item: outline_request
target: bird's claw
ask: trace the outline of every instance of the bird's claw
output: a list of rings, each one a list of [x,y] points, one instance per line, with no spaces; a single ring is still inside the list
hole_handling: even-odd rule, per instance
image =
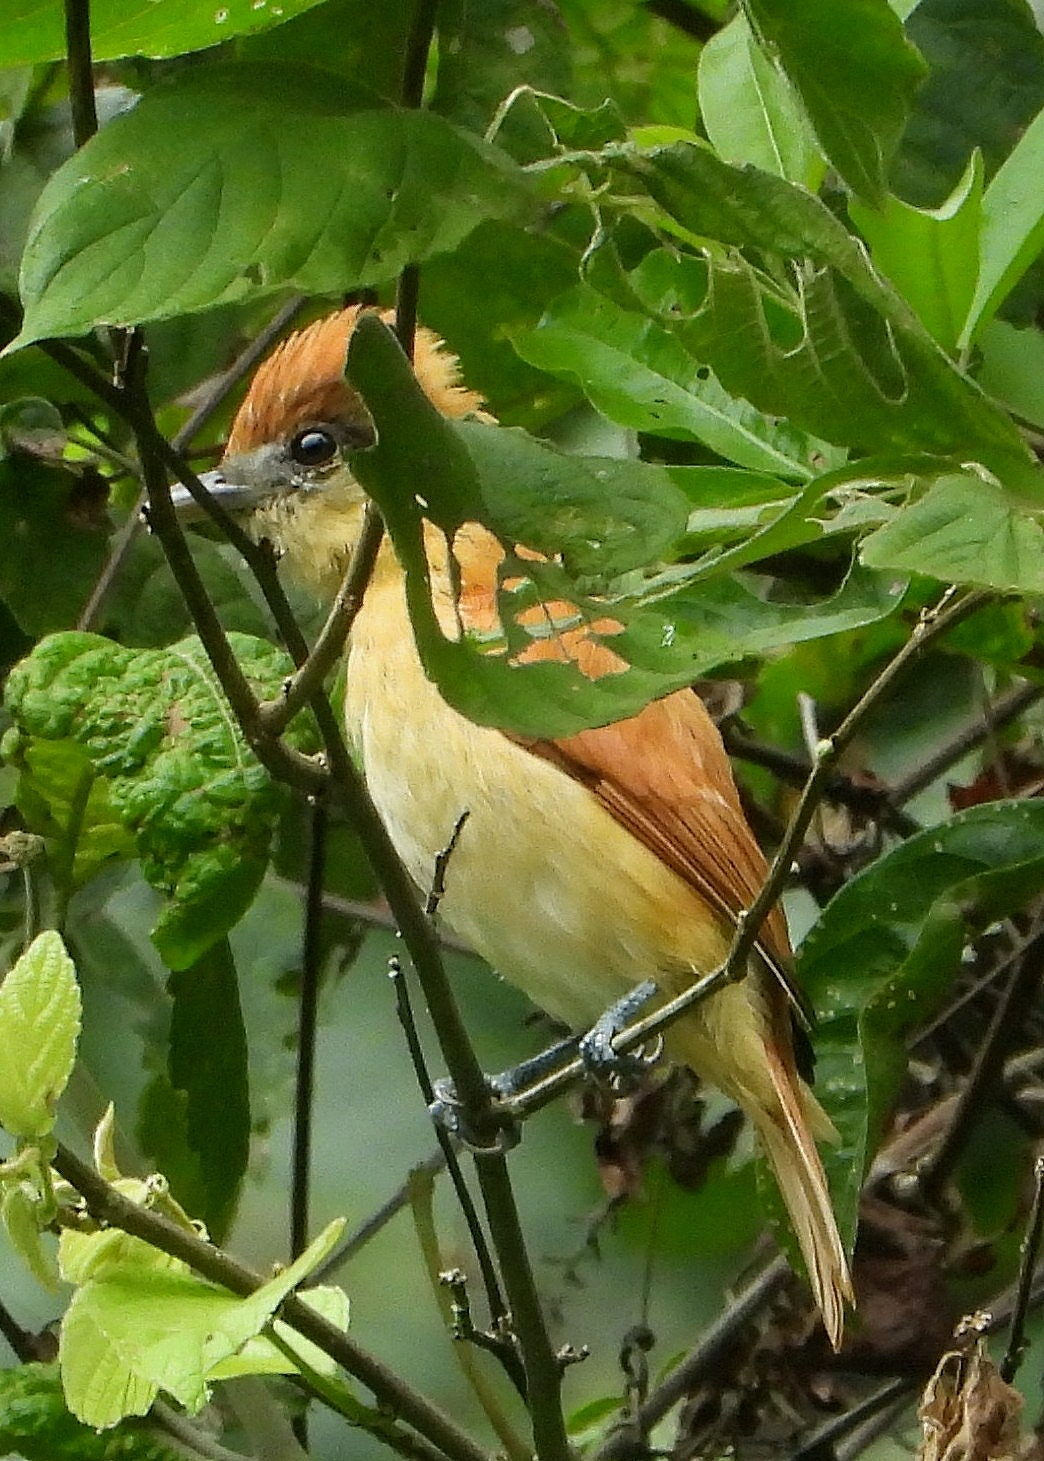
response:
[[[588,1074],[598,1081],[609,1084],[617,1093],[623,1094],[643,1084],[650,1067],[660,1059],[663,1047],[662,1037],[657,1037],[650,1049],[643,1047],[632,1053],[620,1053],[615,1049],[614,1040],[657,991],[654,981],[645,981],[603,1014],[589,1031],[580,1038],[578,1052]]]
[[[445,1078],[433,1082],[434,1098],[428,1108],[433,1122],[457,1142],[476,1155],[504,1154],[518,1144],[521,1138],[521,1128],[513,1113],[496,1086],[495,1079],[486,1081],[491,1098],[486,1110],[481,1117],[481,1131],[466,1111],[451,1080]]]

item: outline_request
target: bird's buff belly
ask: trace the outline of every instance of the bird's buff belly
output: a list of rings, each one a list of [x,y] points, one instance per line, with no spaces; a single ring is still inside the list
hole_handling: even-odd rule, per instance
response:
[[[348,664],[347,729],[361,756],[368,788],[399,854],[422,892],[430,889],[438,855],[447,847],[462,816],[467,815],[447,865],[439,914],[446,925],[539,1006],[573,1028],[586,1028],[608,1007],[645,978],[656,978],[669,994],[719,962],[728,947],[725,934],[696,894],[614,820],[583,785],[494,730],[474,725],[448,707],[425,676],[411,646],[406,656],[400,641],[389,655],[352,651]]]

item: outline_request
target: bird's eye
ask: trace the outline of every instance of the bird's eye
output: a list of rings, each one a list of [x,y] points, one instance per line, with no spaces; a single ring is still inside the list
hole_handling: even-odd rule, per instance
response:
[[[290,453],[294,461],[302,467],[313,468],[324,466],[333,460],[338,452],[338,441],[330,431],[320,428],[312,427],[303,430],[294,436],[290,444]]]

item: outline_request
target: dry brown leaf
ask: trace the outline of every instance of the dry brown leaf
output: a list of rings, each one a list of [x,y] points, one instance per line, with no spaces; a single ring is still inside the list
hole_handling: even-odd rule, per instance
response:
[[[1020,1452],[1019,1419],[1024,1400],[1018,1391],[1002,1379],[986,1349],[981,1318],[963,1323],[957,1334],[958,1342],[965,1338],[963,1346],[945,1353],[925,1390],[919,1412],[924,1434],[918,1461],[1010,1461],[1014,1461]]]

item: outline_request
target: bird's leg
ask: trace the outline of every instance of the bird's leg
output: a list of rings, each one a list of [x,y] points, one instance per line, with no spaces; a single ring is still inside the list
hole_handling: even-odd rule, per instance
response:
[[[616,1051],[613,1041],[659,990],[654,980],[645,980],[611,1006],[579,1040],[578,1052],[588,1074],[601,1081],[607,1081],[619,1090],[639,1084],[660,1054],[660,1041],[651,1057],[642,1053],[622,1054]]]

